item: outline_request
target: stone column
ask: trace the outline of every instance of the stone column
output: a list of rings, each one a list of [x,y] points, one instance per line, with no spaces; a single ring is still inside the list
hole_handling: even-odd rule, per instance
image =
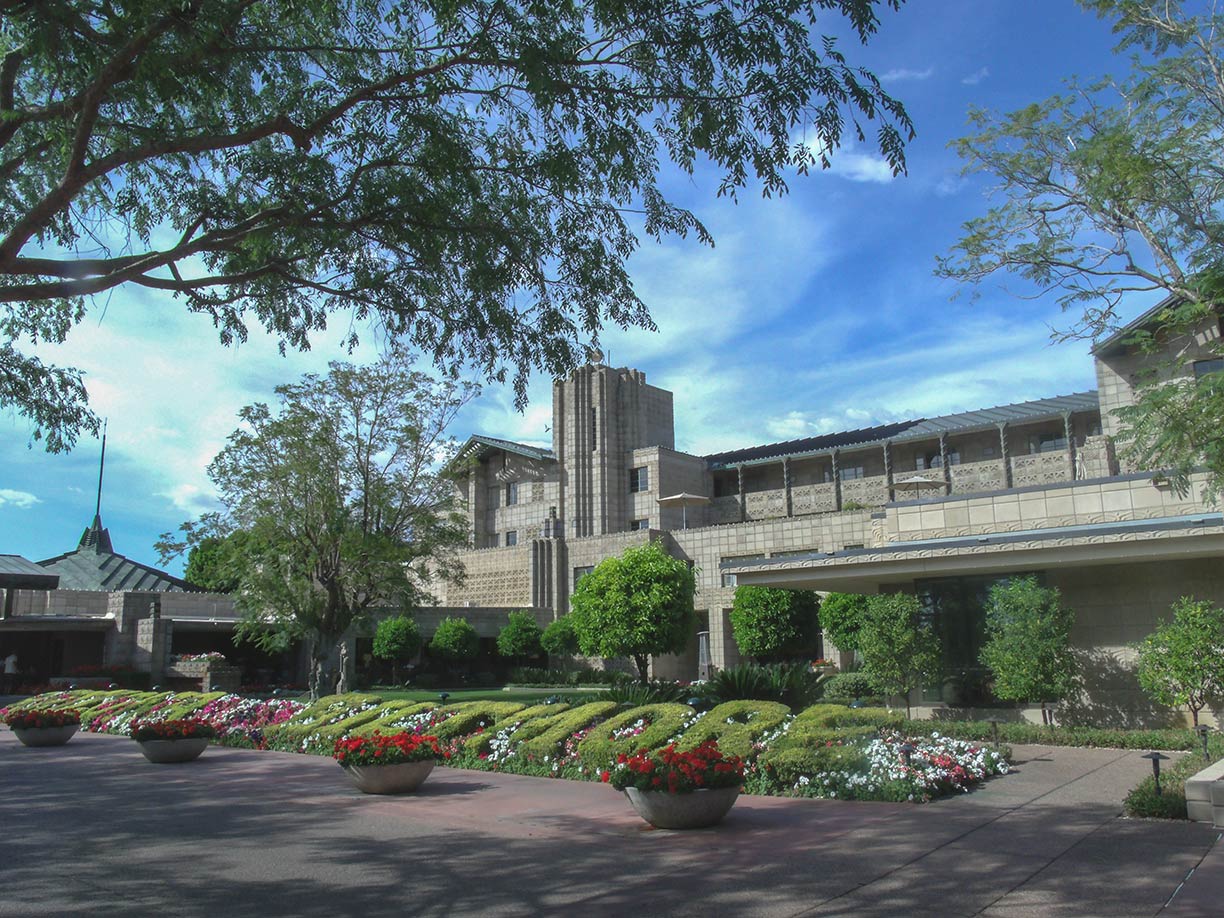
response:
[[[1075,481],[1077,478],[1076,459],[1077,460],[1073,426],[1071,412],[1063,414],[1065,438],[1067,442],[1067,452],[1070,465],[1070,480]]]
[[[785,498],[785,514],[788,518],[793,516],[792,486],[792,482],[789,458],[783,458],[782,463],[784,488]]]
[[[939,451],[941,460],[941,464],[945,487],[945,494],[951,494],[952,488],[948,446],[946,433],[941,432],[939,436]]]
[[[1003,464],[1003,481],[1005,490],[1013,488],[1013,477],[1008,446],[1008,426],[1006,422],[998,423],[999,436],[1000,438],[1000,457]]]
[[[834,486],[834,493],[835,511],[840,511],[843,505],[842,492],[842,483],[840,473],[840,451],[835,449],[832,453],[832,474]]]
[[[892,502],[895,500],[894,477],[891,458],[891,445],[889,441],[885,441],[883,445],[883,458],[886,481],[887,495],[888,502]]]

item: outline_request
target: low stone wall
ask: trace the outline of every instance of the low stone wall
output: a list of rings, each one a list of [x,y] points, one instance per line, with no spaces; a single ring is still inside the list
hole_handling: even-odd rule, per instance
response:
[[[176,662],[166,668],[165,674],[168,679],[176,678],[198,680],[201,691],[237,691],[241,684],[241,669],[230,664],[211,661]]]

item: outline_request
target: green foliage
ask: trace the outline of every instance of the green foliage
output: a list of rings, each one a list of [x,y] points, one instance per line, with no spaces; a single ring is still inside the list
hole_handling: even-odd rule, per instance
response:
[[[700,693],[703,698],[718,702],[755,699],[776,701],[797,709],[820,698],[824,677],[811,672],[807,664],[773,664],[766,666],[749,662],[718,671],[701,687]]]
[[[454,713],[432,731],[439,739],[453,739],[473,733],[479,728],[488,728],[507,719],[515,720],[527,706],[520,703],[491,701],[474,701],[447,707]]]
[[[715,707],[688,729],[677,743],[677,748],[683,750],[694,748],[707,740],[715,740],[722,752],[738,756],[746,760],[754,757],[753,744],[772,731],[780,727],[790,715],[791,709],[786,705],[769,701],[746,700],[726,702]]]
[[[730,617],[734,638],[740,652],[763,661],[800,655],[816,651],[820,642],[819,599],[814,592],[807,590],[791,590],[745,585],[736,588]]]
[[[644,545],[630,547],[619,557],[607,558],[579,582],[571,598],[570,617],[583,654],[590,656],[611,657],[629,656],[635,661],[642,683],[648,680],[648,662],[651,655],[682,652],[692,637],[695,618],[693,607],[695,580],[693,571],[684,561],[668,555],[659,543],[651,542]]]
[[[809,726],[820,729],[829,728],[868,727],[875,731],[882,728],[900,729],[905,719],[898,713],[885,708],[852,708],[835,704],[818,704],[805,709],[798,714],[791,728],[792,734],[796,727],[803,728]],[[915,732],[926,732],[924,729]]]
[[[407,616],[400,615],[380,620],[377,625],[372,644],[372,653],[376,658],[389,661],[395,666],[411,659],[421,650],[422,640],[419,628],[414,620]]]
[[[597,700],[612,701],[622,706],[638,706],[669,702],[687,701],[693,694],[693,689],[674,682],[654,681],[644,683],[631,681],[614,685],[608,690],[597,694]]]
[[[1201,742],[1195,733],[1188,729],[1146,730],[1131,730],[1074,726],[1041,725],[1025,722],[997,722],[999,742],[1011,744],[1061,746],[1147,750],[1193,750],[1201,748]],[[944,721],[914,720],[905,722],[905,730],[912,732],[928,731],[933,727],[945,735],[957,739],[990,742],[993,738],[993,728],[989,721]]]
[[[379,706],[376,717],[357,726],[349,732],[353,735],[366,736],[378,731],[385,733],[395,732],[408,717],[437,708],[436,702],[390,701]]]
[[[904,697],[908,713],[910,692],[937,676],[940,660],[938,639],[928,624],[922,620],[920,604],[914,596],[903,594],[883,594],[869,597],[865,616],[859,631],[858,639],[864,672],[883,694]]]
[[[512,683],[527,686],[571,686],[620,684],[633,679],[629,674],[613,670],[596,669],[584,666],[572,669],[550,669],[531,667],[518,667],[510,670],[510,679]]]
[[[904,171],[903,146],[913,129],[903,107],[824,33],[866,42],[878,27],[877,11],[900,3],[853,0],[743,7],[729,0],[553,4],[459,0],[439,8],[395,0],[304,0],[292,3],[122,3],[82,1],[6,4],[3,51],[14,52],[5,64],[0,159],[9,173],[0,196],[0,404],[17,406],[53,450],[70,447],[78,428],[96,429],[78,371],[43,364],[17,349],[26,340],[61,343],[85,314],[88,298],[130,283],[154,288],[213,321],[223,345],[247,340],[250,325],[262,326],[288,347],[303,348],[338,313],[350,347],[361,327],[410,342],[450,371],[467,364],[499,379],[509,371],[520,403],[532,368],[558,378],[578,363],[600,326],[654,327],[626,269],[640,226],[653,239],[672,233],[712,241],[695,215],[668,198],[659,174],[671,164],[688,173],[709,167],[721,196],[750,187],[780,195],[797,174],[832,160],[845,132],[873,135],[894,173]]]
[[[586,767],[603,768],[614,763],[618,754],[630,755],[640,750],[653,750],[666,746],[670,739],[682,730],[686,721],[694,715],[694,710],[685,704],[662,703],[640,706],[612,717],[594,727],[579,744],[579,754]],[[640,722],[645,723],[640,732],[617,739],[612,733],[634,726]]]
[[[1041,702],[1044,710],[1045,703],[1062,699],[1073,689],[1077,663],[1070,649],[1070,635],[1075,613],[1063,607],[1057,590],[1040,586],[1035,578],[1027,577],[996,583],[991,588],[986,608],[986,641],[981,650],[981,662],[993,672],[993,693],[1004,701]]]
[[[463,661],[472,659],[477,655],[479,647],[479,637],[474,627],[463,618],[448,616],[439,623],[429,646],[430,653],[450,661]]]
[[[444,430],[473,391],[448,380],[439,382],[413,369],[413,356],[403,347],[391,346],[377,364],[361,368],[333,361],[326,376],[305,375],[299,382],[276,387],[279,405],[254,404],[239,411],[242,424],[208,468],[225,510],[182,526],[187,542],[177,542],[165,533],[159,546],[164,558],[203,538],[240,530],[248,532],[236,601],[243,614],[236,635],[270,649],[281,649],[289,639],[306,640],[312,648],[311,697],[346,686],[347,669],[335,673],[333,660],[351,629],[364,627],[375,607],[410,609],[427,600],[431,580],[458,575],[453,551],[466,542],[466,525],[453,508],[454,485],[429,469],[455,446]]]
[[[883,699],[867,674],[859,672],[833,674],[824,684],[823,699],[834,704],[848,705],[855,701],[869,705],[882,703]]]
[[[1161,0],[1089,0],[1098,13],[1113,19],[1123,48],[1143,49],[1130,62],[1126,80],[1071,81],[1066,92],[1006,114],[974,110],[970,115],[976,133],[955,142],[968,173],[982,172],[995,179],[995,203],[984,215],[969,221],[951,256],[939,261],[938,274],[977,284],[999,273],[1020,274],[1038,291],[1054,293],[1064,308],[1076,314],[1067,336],[1099,336],[1117,326],[1118,306],[1137,290],[1167,295],[1166,308],[1136,341],[1141,350],[1191,330],[1223,301],[1220,284],[1224,253],[1224,185],[1219,180],[1219,138],[1224,132],[1224,81],[1219,80],[1219,61],[1224,55],[1224,14],[1210,5],[1196,5],[1202,16]],[[1210,492],[1218,492],[1224,480],[1224,441],[1217,434],[1224,411],[1224,382],[1218,379],[1194,381],[1184,356],[1162,359],[1160,369],[1141,382],[1137,404],[1119,410],[1126,453],[1138,467],[1168,469],[1175,486],[1184,493],[1194,468],[1208,468]],[[1189,377],[1185,385],[1163,386],[1170,375]]]
[[[544,630],[541,636],[540,641],[543,650],[552,656],[569,656],[579,652],[578,638],[574,630],[573,621],[569,616],[563,616],[550,623]]]
[[[1185,781],[1210,765],[1224,759],[1224,738],[1217,734],[1211,737],[1208,750],[1208,761],[1195,751],[1174,761],[1162,762],[1161,779],[1162,795],[1156,796],[1154,779],[1150,774],[1131,790],[1125,800],[1124,807],[1126,815],[1135,818],[1188,819],[1185,792]]]
[[[830,593],[821,600],[819,610],[819,620],[824,633],[833,645],[844,652],[855,652],[858,648],[858,633],[866,614],[868,597],[862,594]]]
[[[826,772],[861,772],[867,768],[868,760],[864,750],[856,743],[836,744],[831,745],[785,745],[769,749],[760,756],[760,768],[776,785],[789,788],[794,786],[803,778]]]
[[[248,548],[251,533],[241,530],[236,530],[224,536],[206,536],[190,547],[184,571],[184,579],[196,586],[213,592],[234,593],[240,586],[242,569],[249,555]]]
[[[574,734],[614,714],[618,708],[617,703],[602,701],[584,704],[552,716],[538,717],[528,721],[515,731],[515,738],[523,741],[520,748],[523,756],[540,760],[547,756],[554,756],[560,747]]]
[[[1198,725],[1199,711],[1211,704],[1219,704],[1224,697],[1224,610],[1210,602],[1183,597],[1174,604],[1172,621],[1161,624],[1156,631],[1137,645],[1138,659],[1136,674],[1141,686],[1155,701],[1169,706],[1184,705],[1191,711],[1194,725]]]
[[[498,652],[502,657],[513,658],[535,657],[541,653],[541,644],[542,632],[533,615],[527,611],[511,611],[508,616],[509,622],[500,632],[497,639]]]

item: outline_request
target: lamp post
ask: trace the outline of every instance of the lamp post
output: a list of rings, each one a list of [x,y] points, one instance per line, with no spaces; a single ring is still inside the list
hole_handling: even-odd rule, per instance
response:
[[[900,752],[904,766],[908,768],[910,767],[912,754],[916,751],[916,747],[912,744],[906,741],[900,748]]]
[[[1162,791],[1160,780],[1160,762],[1169,758],[1157,751],[1153,751],[1141,756],[1152,761],[1153,773],[1156,795],[1161,797]]]
[[[1210,763],[1211,760],[1208,746],[1209,742],[1210,727],[1204,724],[1200,724],[1195,728],[1195,732],[1199,734],[1202,746],[1203,757],[1205,762]]]
[[[448,692],[443,691],[439,693],[439,701],[443,704],[445,704],[450,695]]]

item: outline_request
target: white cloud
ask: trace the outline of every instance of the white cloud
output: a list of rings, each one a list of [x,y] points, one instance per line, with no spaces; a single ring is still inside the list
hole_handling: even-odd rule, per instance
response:
[[[931,77],[934,72],[934,67],[928,67],[921,70],[906,68],[894,68],[883,73],[880,77],[882,83],[914,81],[922,81]]]
[[[42,503],[41,499],[29,492],[18,490],[0,488],[0,507],[10,506],[20,509],[30,509],[36,504]]]
[[[982,82],[990,76],[990,71],[988,67],[983,67],[961,79],[961,83],[965,85],[976,85]]]
[[[859,183],[873,183],[884,184],[892,182],[895,177],[891,167],[886,159],[878,153],[861,150],[853,141],[848,140],[836,149],[830,149],[818,141],[811,141],[806,143],[818,160],[823,150],[831,166],[826,171],[816,167],[815,173],[830,175]]]
[[[949,197],[958,193],[967,186],[968,182],[963,176],[957,175],[946,175],[938,181],[934,188],[935,194],[940,197]]]

